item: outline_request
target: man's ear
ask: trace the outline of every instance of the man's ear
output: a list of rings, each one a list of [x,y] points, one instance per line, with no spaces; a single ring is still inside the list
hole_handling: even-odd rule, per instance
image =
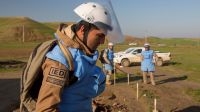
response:
[[[85,28],[83,24],[80,28],[81,33],[85,34],[84,33],[84,30]]]
[[[84,28],[85,28],[83,24],[77,32],[78,37],[82,40],[83,40],[84,34]]]

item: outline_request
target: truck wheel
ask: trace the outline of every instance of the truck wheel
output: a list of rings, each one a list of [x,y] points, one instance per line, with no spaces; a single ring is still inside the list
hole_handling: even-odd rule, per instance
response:
[[[121,65],[127,67],[130,65],[130,61],[128,59],[124,59],[121,61]]]
[[[156,62],[157,67],[158,66],[162,66],[163,64],[163,63],[162,59],[159,58]]]

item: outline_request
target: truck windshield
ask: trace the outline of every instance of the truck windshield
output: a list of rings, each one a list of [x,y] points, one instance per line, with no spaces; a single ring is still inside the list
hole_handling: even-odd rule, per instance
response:
[[[133,48],[129,48],[125,50],[125,53],[128,53],[132,51],[133,50],[135,50]]]

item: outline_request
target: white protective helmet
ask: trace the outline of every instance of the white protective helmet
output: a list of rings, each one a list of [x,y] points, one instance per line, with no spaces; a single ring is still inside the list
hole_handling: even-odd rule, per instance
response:
[[[101,5],[97,3],[91,2],[87,2],[89,3],[84,3],[80,5],[74,9],[74,12],[84,20],[88,22],[93,24],[99,28],[103,30],[104,34],[107,35],[107,31],[111,31],[112,29],[111,16],[109,12],[106,8]]]
[[[109,46],[113,46],[114,44],[111,42],[108,43]]]
[[[145,47],[150,47],[150,44],[149,43],[145,43],[144,46]]]

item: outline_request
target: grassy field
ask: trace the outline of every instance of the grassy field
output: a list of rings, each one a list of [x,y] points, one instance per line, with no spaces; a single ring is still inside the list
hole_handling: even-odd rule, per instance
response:
[[[38,44],[42,42],[23,42],[25,43],[21,42],[5,42],[7,43],[3,42],[1,43],[0,41],[0,48],[3,49],[9,49],[7,50],[12,49],[28,48],[32,49]]]
[[[171,44],[168,46],[158,47],[160,46],[152,46],[153,51],[154,50],[158,50],[162,52],[171,52],[172,58],[171,62],[166,66],[162,67],[163,69],[167,69],[171,71],[175,74],[180,75],[186,75],[188,76],[188,80],[193,80],[191,81],[199,82],[200,84],[200,74],[199,76],[200,70],[200,57],[199,59],[200,53],[200,46],[196,45],[192,45],[194,44],[192,42],[187,43],[185,42],[186,40],[191,41],[193,41],[193,39],[183,39],[185,40],[179,39],[167,39],[169,41],[179,41],[184,43],[182,44],[180,43],[175,46],[172,44]],[[125,45],[121,44],[115,46],[115,52],[121,51],[126,49],[130,47],[129,45]],[[100,46],[99,50],[100,49],[106,48],[105,44],[104,46]],[[160,41],[163,40],[163,41],[166,40],[166,39],[159,39]],[[160,42],[156,42],[154,39],[154,43],[158,43]],[[98,63],[97,63],[98,65],[100,64]]]
[[[156,46],[153,46],[152,49],[161,51],[162,52],[171,52],[172,58],[171,63],[167,66],[162,68],[164,69],[168,69],[176,73],[177,74],[183,74],[187,75],[189,80],[200,82],[200,74],[199,76],[200,70],[200,57],[199,59],[200,53],[200,48],[199,46],[189,45],[185,46],[181,44],[174,46],[173,45],[169,46],[160,47]],[[0,42],[0,51],[1,57],[0,55],[0,60],[18,60],[27,61],[28,58],[30,53],[35,46],[41,42],[24,42],[26,43],[18,42],[10,42],[6,43],[4,42]],[[126,49],[131,46],[123,44],[122,44],[115,46],[115,52],[121,51]],[[106,48],[106,45],[102,45],[99,47],[99,51],[104,48]],[[97,65],[101,66],[99,61],[98,60]],[[6,71],[4,70],[3,70],[4,72]]]
[[[171,52],[172,56],[172,60],[170,65],[169,66],[173,67],[171,68],[178,71],[181,70],[185,75],[189,76],[189,80],[194,80],[200,82],[200,74],[199,76],[200,71],[199,66],[200,68],[200,62],[199,64],[200,60],[199,58],[200,54],[200,47],[196,46],[188,46],[184,47],[170,47],[156,48],[154,49],[166,52]]]
[[[29,41],[42,40],[48,39],[49,37],[53,36],[54,29],[51,28],[41,23],[26,17],[0,17],[0,41],[6,42],[15,41],[22,41],[22,36],[24,31],[24,35],[25,41]]]

